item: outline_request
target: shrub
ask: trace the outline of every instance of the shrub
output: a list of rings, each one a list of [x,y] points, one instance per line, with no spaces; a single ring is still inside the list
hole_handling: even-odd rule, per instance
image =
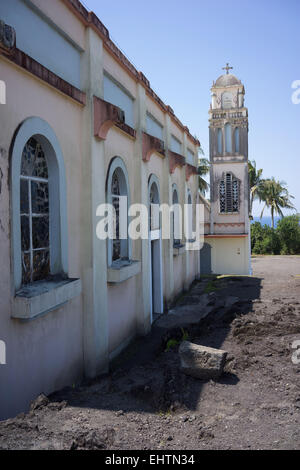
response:
[[[289,216],[283,218],[278,222],[276,231],[280,240],[281,246],[281,254],[300,254],[300,215],[293,215]]]
[[[258,221],[251,225],[251,246],[253,254],[300,254],[300,215],[294,215],[285,217],[278,221],[276,230],[266,225],[262,226]]]

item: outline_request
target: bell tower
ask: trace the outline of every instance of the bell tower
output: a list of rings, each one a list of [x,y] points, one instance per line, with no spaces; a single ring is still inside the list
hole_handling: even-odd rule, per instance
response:
[[[250,239],[249,206],[248,159],[248,110],[244,104],[245,92],[244,85],[236,76],[228,72],[232,69],[227,62],[224,73],[213,84],[211,90],[211,103],[209,113],[209,132],[211,169],[210,174],[210,226],[209,231],[206,235],[206,242],[211,244],[214,267],[213,272],[224,274],[248,274],[250,270]]]

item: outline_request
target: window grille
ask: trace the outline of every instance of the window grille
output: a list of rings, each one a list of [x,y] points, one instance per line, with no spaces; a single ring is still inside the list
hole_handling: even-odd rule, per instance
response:
[[[239,211],[239,184],[238,180],[233,177],[231,173],[226,173],[225,178],[220,181],[219,186],[219,193],[220,213],[234,213]]]
[[[121,252],[120,229],[120,186],[118,176],[116,171],[115,171],[112,178],[111,190],[112,196],[112,204],[115,210],[114,214],[113,223],[113,233],[115,234],[115,238],[113,240],[113,249],[112,260],[115,261],[121,259]]]

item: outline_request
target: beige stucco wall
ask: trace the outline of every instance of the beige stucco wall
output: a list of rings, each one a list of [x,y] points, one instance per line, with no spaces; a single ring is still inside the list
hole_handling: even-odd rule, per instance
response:
[[[1,223],[4,229],[0,231],[0,242],[2,270],[0,280],[0,299],[1,339],[5,341],[7,346],[7,365],[0,368],[0,416],[5,417],[13,415],[27,408],[31,399],[39,393],[49,393],[57,389],[75,382],[81,378],[83,370],[82,327],[82,308],[81,297],[77,297],[59,309],[41,318],[25,323],[11,319],[11,300],[14,295],[14,282],[11,267],[12,254],[10,240],[10,189],[9,162],[9,151],[14,133],[26,118],[36,116],[46,121],[54,131],[59,141],[64,158],[66,177],[68,224],[69,277],[81,277],[79,256],[80,250],[80,208],[81,128],[81,107],[43,83],[1,58],[1,79],[7,83],[7,104],[0,107],[0,143],[1,153],[0,166],[3,176],[1,190]]]
[[[184,287],[184,279],[185,281],[184,274],[184,258],[185,254],[184,254],[174,257],[174,263],[173,267],[174,271],[174,287],[173,296],[175,297],[177,296],[183,291]]]
[[[212,268],[212,272],[216,274],[232,274],[249,275],[249,241],[248,237],[240,237],[238,238],[206,238],[205,242],[210,244],[212,248],[211,254]]]
[[[109,353],[112,357],[117,351],[123,347],[127,346],[128,342],[137,334],[137,313],[136,304],[137,286],[136,277],[132,278],[119,284],[108,286],[108,307],[109,329]]]
[[[197,178],[192,177],[186,184],[185,167],[179,168],[170,176],[168,158],[153,154],[147,163],[142,161],[141,131],[145,129],[145,118],[147,109],[163,124],[166,146],[172,133],[182,142],[184,156],[187,148],[187,140],[180,127],[147,96],[144,89],[103,47],[102,41],[95,31],[88,29],[58,0],[53,0],[51,7],[47,0],[32,0],[40,8],[83,50],[81,65],[82,90],[87,93],[87,105],[83,107],[48,85],[1,57],[1,79],[7,83],[7,105],[0,107],[0,175],[1,179],[0,210],[0,255],[3,268],[0,280],[0,295],[1,339],[7,343],[7,366],[0,368],[0,418],[10,416],[28,408],[29,402],[41,392],[48,393],[80,380],[84,374],[90,377],[108,368],[108,356],[120,351],[137,333],[144,334],[150,330],[150,297],[148,241],[132,241],[132,259],[142,261],[142,271],[131,279],[116,285],[107,284],[107,243],[96,238],[96,207],[106,201],[105,181],[111,160],[116,156],[121,157],[127,169],[131,203],[148,203],[148,179],[153,174],[159,179],[161,203],[171,203],[173,182],[178,185],[180,204],[185,204],[187,187],[191,189],[194,200],[197,189]],[[11,266],[12,256],[10,238],[10,203],[9,150],[14,132],[25,119],[33,116],[46,120],[56,135],[63,154],[66,175],[69,277],[81,278],[83,294],[43,317],[24,323],[11,319],[11,301],[15,293]],[[134,98],[137,139],[132,139],[115,127],[110,130],[104,142],[93,138],[92,95],[103,97],[103,69],[113,76]],[[193,281],[198,271],[198,252],[186,252],[174,258],[170,240],[162,241],[162,281],[164,305],[166,305]],[[196,153],[196,148],[188,141],[188,146]]]
[[[109,354],[114,354],[117,349],[126,345],[128,340],[132,338],[137,332],[137,318],[141,308],[141,304],[137,301],[136,296],[141,280],[141,273],[132,278],[119,284],[113,285],[107,284],[107,296],[108,334]],[[106,140],[104,144],[104,154],[105,158],[103,166],[104,175],[107,177],[109,166],[114,157],[121,157],[127,169],[129,184],[129,196],[131,204],[139,202],[138,191],[136,184],[135,171],[137,166],[140,162],[136,161],[135,152],[135,141],[129,138],[116,128],[112,128],[109,132]],[[136,260],[141,260],[141,253],[139,241],[131,240],[132,258]],[[107,262],[105,258],[102,265],[106,266]]]

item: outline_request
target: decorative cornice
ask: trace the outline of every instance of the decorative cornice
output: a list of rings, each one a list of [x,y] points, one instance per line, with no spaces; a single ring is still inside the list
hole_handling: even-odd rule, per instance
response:
[[[108,132],[114,125],[124,123],[125,119],[125,115],[123,111],[118,107],[95,96],[93,97],[94,117],[94,136],[101,140],[105,140]]]
[[[244,223],[214,223],[215,226],[221,226],[219,227],[223,226],[226,227],[244,226],[246,224]]]
[[[158,138],[150,135],[145,132],[142,132],[142,158],[144,162],[148,162],[150,159],[152,153],[155,152],[159,154],[163,157],[165,157],[165,155],[164,142]]]
[[[55,74],[38,62],[14,46],[10,50],[6,50],[2,47],[0,47],[0,55],[2,55],[12,62],[37,78],[43,81],[49,85],[53,87],[60,92],[73,99],[82,105],[86,105],[86,94],[66,81],[61,78]]]
[[[123,110],[109,102],[95,96],[93,97],[94,113],[94,136],[101,140],[105,140],[107,136],[108,131],[114,126],[116,126],[124,132],[129,135],[133,138],[136,138],[136,131],[129,126],[125,122],[125,114]]]
[[[204,234],[204,238],[243,238],[248,236],[248,234],[242,233],[240,234]]]
[[[188,163],[186,163],[186,181],[190,181],[189,180],[192,175],[197,175],[198,173],[198,171],[196,167],[195,166]]]
[[[116,123],[115,126],[125,133],[130,137],[133,139],[136,139],[136,130],[131,127],[124,122],[125,123]]]
[[[183,167],[186,163],[185,157],[177,153],[170,150],[169,151],[168,149],[170,174],[173,174],[176,168],[179,167]]]
[[[115,59],[132,75],[135,80],[143,85],[148,95],[161,107],[164,112],[169,114],[170,116],[181,130],[186,133],[188,138],[192,141],[195,146],[200,146],[200,141],[191,135],[188,128],[181,123],[170,106],[165,105],[162,100],[158,97],[152,89],[149,81],[142,72],[138,71],[134,66],[114,43],[110,38],[109,31],[94,13],[87,10],[79,0],[63,0],[67,7],[87,26],[92,28],[100,36],[103,41],[103,44],[107,51],[114,55]]]

